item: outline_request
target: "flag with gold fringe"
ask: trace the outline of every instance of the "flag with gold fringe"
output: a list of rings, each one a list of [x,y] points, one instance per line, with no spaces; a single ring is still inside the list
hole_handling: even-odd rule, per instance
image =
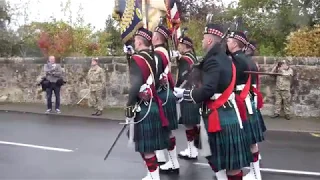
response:
[[[144,26],[143,20],[142,9],[142,1],[140,0],[115,0],[115,8],[114,8],[112,17],[117,21],[119,22],[122,41],[124,44],[129,45],[131,40],[138,29]]]

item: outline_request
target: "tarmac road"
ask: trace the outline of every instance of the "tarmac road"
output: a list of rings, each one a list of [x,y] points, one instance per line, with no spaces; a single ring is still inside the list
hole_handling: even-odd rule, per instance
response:
[[[80,179],[135,180],[142,179],[145,175],[146,171],[143,163],[139,155],[131,149],[127,148],[127,140],[125,136],[121,137],[114,150],[106,161],[102,159],[123,125],[119,125],[119,121],[108,121],[100,119],[86,118],[77,118],[57,116],[16,113],[10,113],[0,112],[0,179]],[[312,136],[308,133],[304,133],[268,131],[266,135],[267,140],[260,145],[262,157],[262,174],[264,180],[320,180],[320,138]],[[181,165],[180,176],[169,176],[163,175],[161,180],[190,180],[194,179],[201,180],[207,180],[214,179],[213,174],[206,164],[204,159],[200,158],[198,161],[190,162],[180,160]],[[178,152],[186,147],[186,139],[184,133],[183,126],[176,133],[178,144]]]

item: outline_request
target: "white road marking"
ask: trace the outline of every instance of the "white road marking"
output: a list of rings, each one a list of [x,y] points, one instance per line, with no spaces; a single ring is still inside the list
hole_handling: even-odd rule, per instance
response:
[[[290,174],[303,175],[316,176],[320,176],[320,172],[312,172],[304,171],[288,170],[275,169],[267,168],[261,168],[259,169],[263,172],[272,172],[279,173]],[[202,166],[206,166],[209,167],[209,165],[205,163],[193,163],[193,164]]]
[[[320,137],[320,133],[309,133],[313,136],[316,137]]]
[[[54,151],[65,152],[73,152],[73,150],[58,148],[43,146],[33,145],[29,144],[25,144],[12,142],[0,141],[0,144],[4,144],[9,145],[19,146],[28,147],[41,149]]]

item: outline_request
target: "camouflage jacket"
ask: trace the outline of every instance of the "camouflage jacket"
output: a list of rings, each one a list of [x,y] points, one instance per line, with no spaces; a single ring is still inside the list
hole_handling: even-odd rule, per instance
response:
[[[293,71],[290,67],[286,70],[278,70],[277,72],[282,74],[282,76],[277,76],[276,81],[276,90],[290,90],[291,84],[291,79],[293,75]]]
[[[97,65],[98,66],[91,67],[88,73],[87,78],[89,84],[89,88],[91,92],[92,91],[102,90],[106,83],[106,77],[105,72],[102,68]]]

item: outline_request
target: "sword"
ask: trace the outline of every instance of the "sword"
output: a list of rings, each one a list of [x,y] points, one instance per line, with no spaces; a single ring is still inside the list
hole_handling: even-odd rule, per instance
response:
[[[107,153],[104,159],[105,160],[106,160],[112,151],[114,147],[123,133],[127,126],[127,124],[124,124],[124,125],[121,130],[118,134],[118,135],[110,148]]]

